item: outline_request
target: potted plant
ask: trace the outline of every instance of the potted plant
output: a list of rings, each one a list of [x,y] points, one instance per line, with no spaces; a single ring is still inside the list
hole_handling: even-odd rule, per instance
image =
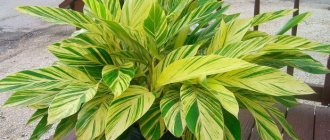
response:
[[[72,25],[82,29],[68,38],[49,46],[49,51],[59,59],[54,65],[38,69],[22,71],[8,76],[0,81],[0,92],[14,91],[14,93],[3,106],[12,106],[23,105],[37,110],[32,116],[29,122],[40,119],[30,139],[38,139],[54,124],[58,123],[53,139],[61,139],[73,129],[78,139],[86,140],[93,139],[106,139],[110,140],[124,138],[130,134],[141,135],[147,139],[159,139],[167,132],[178,138],[187,139],[240,139],[240,125],[238,119],[238,113],[241,108],[245,108],[249,110],[255,119],[258,132],[263,139],[283,139],[275,123],[278,122],[286,133],[294,139],[298,139],[289,124],[285,120],[284,116],[274,105],[280,103],[289,107],[296,103],[294,96],[315,93],[308,85],[283,72],[278,69],[288,65],[310,73],[319,74],[329,73],[328,69],[308,55],[305,51],[312,51],[329,54],[330,46],[312,41],[307,39],[283,34],[291,28],[308,17],[310,13],[304,13],[292,19],[279,30],[278,34],[273,35],[258,31],[253,31],[252,27],[290,14],[296,10],[283,10],[265,13],[246,19],[239,18],[239,14],[225,15],[228,5],[214,0],[183,0],[179,1],[165,0],[126,0],[122,8],[118,0],[84,0],[86,7],[84,13],[57,8],[34,6],[23,6],[18,8],[19,11],[40,17],[54,23]]]

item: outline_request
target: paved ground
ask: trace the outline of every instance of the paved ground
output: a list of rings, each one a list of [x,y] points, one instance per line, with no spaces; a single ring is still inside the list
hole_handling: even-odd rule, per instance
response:
[[[55,59],[47,50],[46,46],[70,35],[74,29],[74,28],[67,26],[50,24],[35,18],[17,13],[14,9],[16,6],[23,5],[43,5],[56,6],[61,0],[47,0],[47,3],[43,0],[11,0],[1,4],[0,7],[0,78],[2,78],[6,75],[22,70],[40,67],[49,65],[55,61]],[[310,11],[314,14],[310,19],[302,23],[299,27],[298,34],[301,36],[325,43],[330,43],[330,0],[313,0],[314,3],[307,3],[307,0],[303,0],[301,7],[302,11]],[[0,140],[7,140],[5,139],[15,140],[20,139],[25,140],[31,134],[35,124],[31,125],[25,125],[26,121],[33,112],[33,111],[23,107],[17,108],[0,108]],[[248,17],[253,15],[253,0],[227,0],[232,6],[230,12],[242,12],[242,16]],[[278,9],[291,8],[293,4],[291,1],[285,0],[262,0],[262,11],[269,11]],[[307,74],[298,71],[295,75],[301,79],[309,82],[318,83],[323,83],[323,76],[319,76]],[[260,29],[265,32],[274,33],[279,25],[287,20],[286,18],[261,26]],[[324,63],[326,62],[326,55],[313,54],[316,58]],[[0,94],[0,106],[8,98],[10,94]],[[52,133],[48,133],[43,139],[49,137]]]

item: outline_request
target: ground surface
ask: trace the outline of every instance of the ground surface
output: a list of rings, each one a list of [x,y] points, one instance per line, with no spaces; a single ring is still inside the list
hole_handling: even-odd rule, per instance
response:
[[[35,68],[50,65],[56,60],[47,50],[47,46],[70,35],[75,29],[71,27],[62,25],[55,25],[47,23],[35,18],[17,13],[14,9],[16,6],[23,5],[42,5],[55,6],[60,3],[61,0],[47,0],[47,3],[43,0],[14,0],[1,3],[0,8],[0,78],[2,78],[8,74],[27,69]],[[303,0],[301,7],[302,11],[312,11],[313,16],[305,22],[300,25],[298,31],[298,35],[314,40],[326,43],[330,43],[330,4],[329,0],[317,0],[312,3],[307,2],[307,0]],[[0,140],[15,140],[19,139],[26,140],[32,132],[35,124],[29,125],[25,125],[27,120],[33,112],[33,111],[23,107],[17,107],[13,108],[0,108]],[[227,0],[232,5],[229,13],[238,12],[242,12],[242,17],[249,17],[253,15],[253,0]],[[291,1],[283,0],[262,0],[262,11],[268,11],[287,8],[291,8],[293,5]],[[308,82],[312,82],[318,84],[322,84],[324,80],[324,76],[319,76],[307,74],[298,71],[295,76]],[[261,25],[260,30],[272,33],[276,32],[276,29],[288,19],[284,18],[262,26]],[[327,55],[313,54],[316,58],[324,63],[326,62]],[[0,94],[0,105],[3,104],[10,94]],[[52,134],[50,133],[45,135],[43,139],[47,138]]]

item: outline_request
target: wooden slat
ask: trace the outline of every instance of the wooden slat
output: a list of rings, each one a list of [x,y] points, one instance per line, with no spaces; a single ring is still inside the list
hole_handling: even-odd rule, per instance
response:
[[[298,0],[294,0],[294,8],[297,9],[298,9],[298,10],[293,13],[293,17],[297,16],[299,14],[299,5],[300,1]],[[293,75],[294,71],[294,68],[289,66],[287,68],[287,73],[291,75]],[[291,35],[296,36],[297,34],[297,30],[298,26],[294,26],[291,31],[292,31],[291,34]]]
[[[327,105],[327,107],[330,103],[330,74],[326,74],[325,79],[324,85],[324,89],[322,95],[322,100],[323,98],[322,103],[323,105]],[[330,69],[330,57],[328,57],[327,66],[328,69]]]
[[[314,121],[314,111],[315,107],[311,105],[300,104],[295,107],[288,110],[287,119],[287,120],[292,126],[297,135],[298,135],[299,139],[304,140],[313,140]],[[284,140],[291,140],[291,138],[286,134],[284,134]]]
[[[244,140],[248,140],[251,134],[252,129],[254,126],[254,119],[249,111],[245,109],[239,111],[239,116],[238,116],[240,121],[241,131],[241,139]]]
[[[258,15],[260,12],[260,0],[255,0],[255,4],[254,7],[255,5],[254,10],[254,15]],[[256,32],[258,30],[258,26],[255,26],[253,27]]]
[[[315,110],[315,119],[314,136],[314,140],[325,140],[330,139],[330,108],[322,107],[317,107]]]

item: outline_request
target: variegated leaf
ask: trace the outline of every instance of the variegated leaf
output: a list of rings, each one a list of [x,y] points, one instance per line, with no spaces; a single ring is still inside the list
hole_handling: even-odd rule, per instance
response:
[[[281,10],[273,12],[268,12],[257,15],[253,18],[252,22],[252,26],[256,26],[263,23],[279,18],[290,14],[294,12],[295,11],[297,10],[294,9],[284,9],[286,10]]]
[[[162,137],[166,130],[163,118],[161,116],[160,106],[159,102],[155,102],[150,108],[147,113],[145,113],[143,117],[139,120],[140,128],[142,135],[148,140],[158,140]]]
[[[125,2],[122,9],[121,18],[121,24],[125,26],[127,26],[134,29],[143,29],[143,24],[144,20],[148,17],[149,12],[155,0],[125,0]]]
[[[107,122],[105,131],[106,137],[109,140],[113,140],[117,138],[130,126],[144,115],[149,109],[153,103],[156,97],[145,88],[140,86],[130,86],[125,92],[115,99],[112,102],[108,112]]]
[[[247,31],[247,32],[242,39],[243,41],[255,38],[261,37],[265,37],[269,36],[267,33],[259,31]]]
[[[173,135],[177,137],[181,137],[185,129],[186,125],[183,112],[182,103],[180,100],[180,92],[175,90],[170,90],[166,92],[165,92],[160,102],[161,112],[163,118],[165,122],[165,124],[167,128]]]
[[[237,93],[236,96],[244,105],[251,113],[255,120],[257,130],[259,134],[262,139],[267,139],[271,138],[275,140],[281,140],[282,138],[281,134],[278,128],[272,118],[268,113],[260,104],[260,103],[250,99],[249,98],[238,95],[240,93]]]
[[[302,81],[300,81],[289,75],[279,70],[263,66],[254,66],[235,70],[225,73],[216,75],[214,78],[226,86],[237,87],[246,89],[270,95],[277,96],[283,96],[298,95],[311,94],[315,92],[306,84]]]
[[[274,43],[277,45],[273,45],[274,47],[274,49],[281,49],[278,47],[275,46],[278,45],[279,45],[289,49],[299,49],[303,50],[310,47],[315,44],[315,43],[310,40],[300,37],[293,36],[289,35],[279,35],[274,37],[276,38],[276,39]]]
[[[301,22],[308,18],[310,15],[311,17],[311,13],[307,12],[303,13],[294,17],[287,22],[277,33],[279,35],[281,35],[285,33],[292,28],[297,25]]]
[[[241,140],[241,131],[240,122],[237,117],[236,117],[227,111],[228,110],[222,109],[223,114],[224,118],[224,125],[225,123],[224,130],[224,140]]]
[[[119,21],[121,12],[121,9],[119,0],[84,0],[84,2],[96,16],[102,19],[106,20],[115,21]]]
[[[158,0],[158,1],[162,7],[163,9],[164,7],[164,9],[171,20],[169,21],[176,21],[179,17],[182,11],[188,6],[191,1],[192,0]]]
[[[300,51],[290,51],[282,52],[284,51],[275,52],[271,52],[271,51],[259,57],[254,59],[253,62],[258,64],[260,65],[269,66],[277,68],[281,68],[285,66],[290,66],[310,73],[317,74],[325,74],[330,72],[325,66],[310,56]]]
[[[125,0],[102,0],[104,5],[105,5],[108,11],[109,12],[110,12],[111,17],[110,19],[117,22],[120,21],[121,15],[121,8],[122,2]]]
[[[153,40],[158,46],[159,47],[164,43],[167,35],[168,29],[167,19],[165,13],[160,5],[156,2],[155,2],[150,10],[148,18],[144,21],[144,30],[150,35]]]
[[[322,53],[330,54],[330,44],[319,44],[312,47],[313,48],[309,48],[306,50],[313,51],[314,51]]]
[[[64,45],[59,43],[57,43],[48,47],[49,51],[50,51],[63,63],[68,65],[77,66],[101,66],[109,64],[113,64],[112,60],[108,52],[102,48],[94,46],[82,46],[78,44],[68,44]]]
[[[193,133],[190,132],[189,129],[185,129],[185,130],[182,136],[182,140],[197,140]]]
[[[220,49],[232,43],[238,42],[241,41],[244,36],[251,26],[251,19],[237,19],[227,23],[226,24],[223,20],[221,23],[219,28],[215,34],[207,51],[209,55]]]
[[[227,57],[234,58],[241,58],[245,56],[255,52],[264,47],[269,43],[271,43],[274,39],[270,37],[257,37],[259,38],[255,38],[248,40],[244,41],[240,41],[233,43],[230,44],[220,48],[220,49],[214,52],[214,54],[216,54]]]
[[[148,64],[148,61],[143,58],[145,57],[140,57],[139,54],[134,51],[116,51],[118,52],[114,52],[110,54],[112,56],[116,58],[123,59],[121,60],[126,60],[136,62],[142,63],[146,65]]]
[[[32,140],[37,140],[41,138],[45,133],[51,129],[52,125],[53,124],[49,124],[48,126],[47,121],[47,115],[46,115],[43,117],[42,118],[36,126],[32,133],[32,134],[29,139]]]
[[[70,132],[74,132],[75,125],[77,121],[77,115],[73,115],[71,116],[70,116],[61,120],[59,124],[57,126],[55,130],[54,137],[53,135],[53,140],[63,140]]]
[[[59,24],[69,24],[82,28],[90,28],[88,27],[83,26],[83,24],[91,24],[94,22],[91,18],[84,15],[80,12],[59,8],[55,8],[39,6],[22,6],[17,8],[19,11],[25,13],[42,18],[46,20],[47,21]]]
[[[237,118],[238,118],[239,106],[237,101],[233,93],[221,84],[221,83],[214,79],[210,78],[208,78],[205,83],[207,87],[220,102],[223,108],[233,115]]]
[[[102,134],[103,134],[104,131],[106,126],[107,116],[111,102],[113,97],[109,95],[101,95],[103,96],[96,97],[82,106],[82,108],[79,112],[78,116],[78,120],[76,126],[76,131],[77,139],[80,140],[89,139],[93,139],[97,137]]]
[[[214,11],[220,7],[221,7],[222,4],[218,2],[213,1],[211,1],[204,4],[194,9],[189,13],[183,17],[174,22],[170,29],[169,28],[168,39],[169,39],[173,37],[183,29],[187,28],[192,25],[201,21],[213,14],[213,10]]]
[[[185,58],[191,57],[196,55],[198,50],[200,46],[201,45],[193,45],[191,46],[183,46],[174,50],[168,54],[167,55],[167,56],[158,63],[154,69],[153,77],[154,81],[156,81],[162,71],[170,64],[177,60],[179,60]]]
[[[60,92],[57,95],[54,99],[49,108],[48,113],[48,124],[51,124],[76,113],[80,108],[82,104],[92,99],[96,93],[98,86],[98,84],[94,85],[80,84],[71,84],[65,88]]]
[[[103,81],[108,85],[115,97],[117,97],[129,87],[130,83],[130,82],[134,77],[135,73],[134,64],[132,63],[127,63],[123,65],[118,67],[113,65],[108,65],[103,68],[102,73]]]
[[[60,90],[58,89],[54,89],[54,90],[36,91],[27,90],[25,91],[19,91],[12,94],[10,98],[5,102],[4,107],[9,107],[22,105],[23,106],[38,106],[38,108],[47,108],[52,101],[56,95],[56,94],[60,92]]]
[[[299,139],[297,135],[294,131],[291,125],[287,122],[285,114],[284,114],[278,109],[274,107],[269,106],[265,108],[267,109],[267,110],[273,118],[277,120],[277,122],[281,125],[283,129],[293,140],[297,140]]]
[[[28,124],[30,124],[36,120],[42,118],[42,117],[47,115],[48,111],[48,108],[42,108],[44,109],[39,109],[33,113],[31,117],[29,119],[27,123]]]
[[[10,75],[0,81],[0,92],[11,91],[34,90],[46,90],[58,88],[62,88],[67,85],[69,84],[81,82],[85,82],[87,83],[92,81],[86,74],[74,68],[66,66],[52,66],[48,67],[34,70],[27,70],[19,72],[15,74]]]
[[[151,54],[146,46],[144,46],[146,41],[143,35],[139,32],[138,31],[128,27],[129,26],[123,26],[123,25],[116,22],[110,21],[104,21],[106,22],[102,22],[102,24],[106,30],[119,39],[125,44],[127,45],[127,48],[131,50],[136,52],[139,56],[139,57],[143,58],[148,61],[150,58],[149,59],[149,54]]]
[[[195,85],[182,85],[180,93],[181,99],[183,106],[183,111],[185,115],[185,119],[188,127],[191,132],[195,135],[197,139],[205,140],[210,139],[222,140],[224,136],[223,132],[224,128],[224,120],[223,115],[221,109],[222,108],[218,99],[211,93],[202,88]]]
[[[166,84],[178,82],[190,79],[197,78],[201,76],[210,75],[220,73],[222,73],[233,70],[248,67],[254,65],[239,59],[230,58],[226,58],[221,56],[215,55],[209,55],[207,56],[199,56],[191,57],[175,61],[166,67],[163,71],[158,78],[156,85],[156,87],[159,87]]]

